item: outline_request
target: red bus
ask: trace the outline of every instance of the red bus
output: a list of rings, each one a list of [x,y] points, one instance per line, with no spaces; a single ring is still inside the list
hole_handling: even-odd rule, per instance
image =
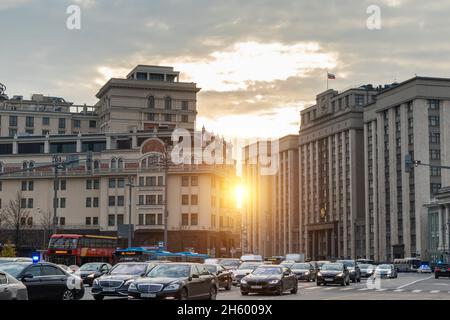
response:
[[[85,263],[90,262],[107,262],[111,264],[113,263],[113,257],[117,247],[117,237],[90,235],[64,234],[55,234],[51,236],[47,253],[47,257],[48,261],[58,264],[63,264],[67,266],[74,265],[80,266]]]

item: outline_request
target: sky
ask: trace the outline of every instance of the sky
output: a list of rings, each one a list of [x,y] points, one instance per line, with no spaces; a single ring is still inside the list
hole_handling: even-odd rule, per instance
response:
[[[439,1],[407,0],[272,0],[217,0],[0,0],[0,83],[7,85],[7,94],[29,96],[35,92],[62,97],[77,104],[95,104],[97,90],[111,77],[124,77],[136,64],[171,65],[182,73],[180,80],[194,82],[202,89],[198,95],[198,112],[197,125],[227,137],[276,137],[298,133],[300,120],[299,111],[315,103],[315,96],[326,89],[326,70],[336,75],[336,80],[330,80],[329,86],[339,91],[369,83],[378,85],[406,80],[416,75],[450,77],[450,29],[448,25],[449,0]],[[70,15],[66,11],[71,4],[81,8],[81,29],[67,29],[66,22]],[[379,28],[368,27],[368,19],[373,18],[372,6],[379,8]]]

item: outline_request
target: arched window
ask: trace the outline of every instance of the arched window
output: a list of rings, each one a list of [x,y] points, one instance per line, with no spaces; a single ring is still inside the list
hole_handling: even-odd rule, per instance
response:
[[[117,165],[118,169],[123,169],[124,163],[123,159],[121,158],[120,157],[117,161]]]
[[[165,101],[165,109],[172,109],[172,99],[170,97],[166,97],[164,101]]]
[[[26,161],[24,161],[22,165],[22,169],[27,169],[28,167],[28,162]]]
[[[29,165],[29,169],[34,169],[35,165],[35,162],[34,161],[30,161],[28,167]]]
[[[150,96],[148,99],[148,108],[153,109],[155,108],[155,100],[154,96]]]
[[[114,157],[111,161],[111,169],[116,169],[117,167],[116,157],[115,159]]]

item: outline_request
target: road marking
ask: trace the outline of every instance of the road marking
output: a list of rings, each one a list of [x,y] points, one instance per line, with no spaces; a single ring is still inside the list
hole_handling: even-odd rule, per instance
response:
[[[346,291],[354,289],[355,288],[342,288],[338,291]]]
[[[403,289],[397,289],[392,292],[402,292],[406,290]]]
[[[433,294],[438,293],[441,291],[439,290],[433,290],[429,292],[429,293]]]
[[[336,287],[329,287],[327,288],[323,289],[325,290],[329,290],[336,289]]]
[[[412,293],[418,293],[422,292],[422,290],[413,290]]]
[[[358,289],[358,291],[364,291],[371,290],[371,288],[361,288],[363,289]]]
[[[310,287],[304,289],[306,290],[311,290],[320,288],[317,286],[315,287]]]
[[[401,289],[405,287],[409,286],[418,282],[419,282],[430,279],[434,276],[430,276],[430,277],[422,279],[417,280],[406,284],[398,287],[397,289]]]
[[[380,292],[388,290],[386,289],[378,289],[374,291]]]

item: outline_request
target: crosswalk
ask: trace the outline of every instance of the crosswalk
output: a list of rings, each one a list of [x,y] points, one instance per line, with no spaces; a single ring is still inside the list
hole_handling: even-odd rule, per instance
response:
[[[406,293],[412,293],[417,294],[421,293],[426,294],[426,293],[430,294],[434,294],[445,293],[450,294],[450,291],[442,290],[432,290],[414,289],[408,290],[404,288],[384,288],[370,287],[352,286],[348,287],[332,286],[325,287],[312,285],[313,286],[305,286],[299,284],[298,289],[301,290],[310,290],[333,291],[351,291],[351,290],[363,292],[369,291],[378,292],[383,292]]]

